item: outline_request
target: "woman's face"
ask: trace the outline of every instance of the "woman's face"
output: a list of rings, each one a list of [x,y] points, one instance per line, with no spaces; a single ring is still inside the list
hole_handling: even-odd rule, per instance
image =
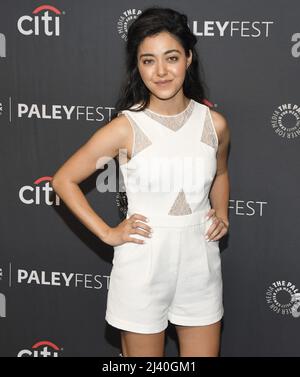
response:
[[[154,36],[146,37],[140,45],[138,49],[137,60],[138,58],[138,68],[142,79],[145,85],[154,96],[163,99],[171,98],[181,90],[185,77],[187,68],[192,60],[192,54],[190,50],[190,56],[187,58],[184,50],[180,43],[168,32],[162,32]],[[164,81],[168,81],[165,83],[159,83]]]

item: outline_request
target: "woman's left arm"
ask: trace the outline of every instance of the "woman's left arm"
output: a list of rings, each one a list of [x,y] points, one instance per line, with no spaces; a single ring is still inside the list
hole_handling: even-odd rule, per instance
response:
[[[225,117],[221,114],[215,111],[210,110],[213,122],[218,136],[219,142],[217,153],[217,169],[215,178],[212,184],[209,197],[212,205],[212,207],[215,211],[215,216],[223,220],[223,222],[229,226],[228,213],[229,195],[230,189],[230,185],[227,162],[228,158],[228,148],[230,140],[230,130],[227,122]]]

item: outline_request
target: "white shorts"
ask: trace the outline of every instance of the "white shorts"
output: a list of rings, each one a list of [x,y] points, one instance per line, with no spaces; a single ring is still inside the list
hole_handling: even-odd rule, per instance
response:
[[[212,324],[220,320],[223,315],[221,262],[219,246],[219,241],[207,241],[204,237],[213,220],[204,220],[208,210],[180,216],[162,215],[150,215],[148,224],[153,228],[152,239],[136,234],[131,235],[136,238],[144,239],[147,243],[143,244],[127,242],[114,248],[113,266],[111,272],[107,300],[107,304],[105,320],[114,327],[125,330],[144,334],[161,332],[168,327],[168,320],[174,324],[189,326],[200,326]]]

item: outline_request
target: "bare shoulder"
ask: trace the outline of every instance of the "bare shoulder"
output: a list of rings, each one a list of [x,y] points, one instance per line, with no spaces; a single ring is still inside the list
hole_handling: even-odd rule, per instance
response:
[[[133,139],[133,132],[131,124],[129,118],[124,114],[120,114],[113,119],[106,125],[104,127],[106,131],[110,136],[110,140],[114,141],[115,152],[118,159],[119,149],[123,149],[127,150],[127,156],[131,156],[132,145]]]
[[[92,136],[71,156],[68,159],[58,170],[54,175],[52,179],[52,183],[68,180],[77,183],[81,182],[110,160],[119,154],[120,148],[126,148],[128,135],[130,135],[128,121],[125,116],[119,115],[121,116],[115,118],[105,125],[96,130]]]
[[[122,148],[128,148],[128,142],[131,136],[131,127],[129,121],[125,115],[121,114],[114,118],[109,122],[97,130],[94,134],[90,141],[94,144],[95,148],[105,145],[110,150],[110,154],[114,155],[118,154],[118,150]]]
[[[130,137],[130,129],[131,127],[129,122],[125,115],[121,114],[120,116],[114,118],[106,124],[101,127],[97,130],[94,133],[90,138],[85,144],[82,150],[86,155],[93,156],[94,159],[102,155],[113,157],[117,156],[120,149],[128,148],[128,140]]]
[[[104,126],[107,130],[112,132],[118,136],[123,137],[121,138],[127,137],[130,135],[131,129],[130,123],[128,119],[124,114],[120,114],[120,115],[111,120],[111,121]]]
[[[230,131],[226,117],[218,111],[210,109],[211,116],[219,139],[220,143],[226,140],[229,141],[230,133]]]

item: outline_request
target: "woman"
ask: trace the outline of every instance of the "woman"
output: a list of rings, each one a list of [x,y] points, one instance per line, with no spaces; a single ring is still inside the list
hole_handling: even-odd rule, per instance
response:
[[[228,232],[229,180],[227,166],[227,154],[230,135],[226,119],[219,113],[212,111],[205,103],[204,91],[198,72],[198,59],[195,47],[197,40],[188,27],[186,16],[168,8],[153,7],[147,9],[129,26],[127,46],[127,76],[121,97],[117,104],[118,116],[95,133],[55,174],[52,181],[52,187],[84,225],[106,243],[114,247],[114,256],[107,301],[106,322],[121,330],[122,356],[164,356],[165,330],[169,321],[175,325],[179,341],[180,356],[218,356],[219,352],[221,319],[223,315],[221,264],[218,240]],[[128,204],[126,218],[115,227],[108,226],[90,207],[78,185],[96,170],[99,159],[111,159],[118,156],[125,182]]]

